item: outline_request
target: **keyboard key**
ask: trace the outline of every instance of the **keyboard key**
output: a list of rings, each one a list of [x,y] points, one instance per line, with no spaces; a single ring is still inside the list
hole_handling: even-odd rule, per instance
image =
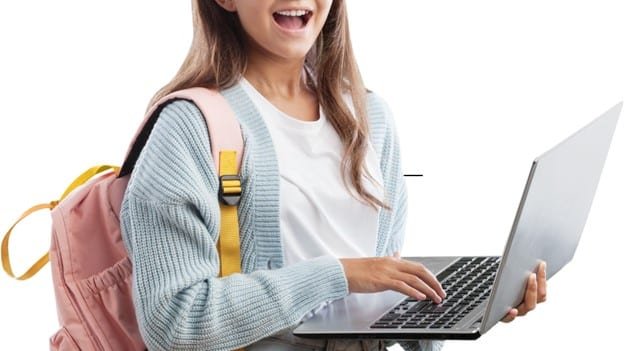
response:
[[[437,305],[433,304],[435,305],[428,306],[422,310],[423,312],[434,313],[442,313],[444,312],[452,306],[446,305]]]
[[[417,312],[421,310],[426,305],[423,303],[418,303],[414,305],[407,311],[410,312]]]

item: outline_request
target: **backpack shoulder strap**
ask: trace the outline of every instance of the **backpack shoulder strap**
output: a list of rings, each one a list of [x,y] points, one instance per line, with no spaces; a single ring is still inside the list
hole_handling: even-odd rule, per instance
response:
[[[161,98],[149,109],[128,150],[119,177],[122,177],[131,173],[142,149],[143,148],[160,113],[167,104],[179,99],[192,101],[200,110],[206,121],[209,133],[211,145],[211,151],[217,172],[220,164],[219,150],[237,150],[236,164],[239,169],[243,152],[243,141],[239,123],[225,98],[216,91],[199,87],[187,89],[176,91]]]

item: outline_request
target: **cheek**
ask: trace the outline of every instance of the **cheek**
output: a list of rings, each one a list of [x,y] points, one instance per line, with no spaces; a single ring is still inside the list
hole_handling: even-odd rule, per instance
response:
[[[269,10],[263,6],[263,1],[252,0],[254,1],[243,1],[244,6],[238,6],[237,11],[238,16],[245,32],[253,38],[266,31],[270,24],[268,14]]]
[[[251,15],[249,16],[243,13],[239,13],[239,19],[243,28],[245,32],[252,36],[252,37],[262,32],[265,25],[263,20],[258,16]]]
[[[316,21],[315,25],[319,28],[318,29],[322,28],[326,21],[331,7],[332,1],[320,1],[317,8],[317,15],[315,16],[316,20]]]

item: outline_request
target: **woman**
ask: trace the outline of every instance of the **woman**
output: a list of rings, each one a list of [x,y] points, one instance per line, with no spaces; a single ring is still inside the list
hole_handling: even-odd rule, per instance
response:
[[[289,331],[328,301],[344,297],[351,292],[376,292],[392,289],[419,299],[443,300],[445,293],[433,274],[421,265],[394,257],[401,249],[406,213],[406,191],[401,172],[397,138],[387,106],[375,94],[367,94],[350,45],[345,0],[193,0],[194,38],[190,52],[176,76],[156,94],[152,102],[173,91],[199,85],[221,91],[238,117],[246,144],[241,170],[243,193],[240,206],[241,273],[219,279],[219,261],[215,245],[219,234],[218,182],[210,154],[209,135],[197,106],[187,101],[177,101],[164,108],[134,169],[122,206],[122,231],[134,268],[134,300],[142,336],[150,350],[225,350],[248,346],[250,350],[385,349],[383,341],[335,340],[311,341],[294,337]],[[533,308],[545,295],[544,277],[538,285],[534,276],[529,281],[525,303],[508,315],[508,320]],[[438,341],[404,344],[411,349],[438,349],[442,345]]]

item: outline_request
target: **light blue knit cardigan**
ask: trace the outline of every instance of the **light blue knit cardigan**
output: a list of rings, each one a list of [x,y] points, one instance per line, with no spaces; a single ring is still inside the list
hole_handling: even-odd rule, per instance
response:
[[[218,240],[220,213],[217,196],[218,181],[211,155],[208,131],[198,108],[191,102],[182,100],[171,103],[163,109],[139,158],[130,179],[121,207],[121,224],[123,239],[134,267],[133,296],[141,333],[149,350],[226,350],[245,346],[273,334],[295,326],[301,317],[324,301],[342,298],[348,294],[348,286],[342,266],[336,257],[325,256],[284,267],[279,218],[279,177],[277,159],[267,127],[250,99],[239,85],[222,91],[240,122],[245,146],[241,172],[243,192],[238,211],[240,228],[242,273],[218,279],[219,259],[215,244]],[[388,106],[372,92],[367,101],[372,143],[380,159],[386,197],[393,211],[380,210],[376,255],[390,255],[402,247],[406,214],[406,190],[401,171],[398,143]],[[406,350],[439,349],[441,342],[404,343]]]

